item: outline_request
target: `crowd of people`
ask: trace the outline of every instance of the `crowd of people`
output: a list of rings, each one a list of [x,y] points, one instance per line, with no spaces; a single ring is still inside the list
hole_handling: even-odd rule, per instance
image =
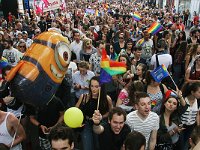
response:
[[[12,68],[16,66],[23,56],[40,33],[53,30],[62,34],[69,42],[72,55],[70,63],[64,79],[58,90],[55,94],[57,96],[46,105],[42,107],[33,107],[22,103],[16,98],[11,96],[8,89],[5,95],[1,95],[0,112],[0,141],[2,149],[23,150],[30,150],[31,137],[28,125],[28,121],[38,128],[38,145],[41,150],[56,150],[65,149],[70,150],[74,149],[87,150],[155,150],[177,150],[200,149],[200,35],[199,13],[190,14],[189,10],[179,12],[169,6],[161,9],[149,3],[137,1],[132,2],[128,1],[93,2],[77,1],[69,1],[64,10],[54,10],[37,14],[34,10],[25,10],[24,14],[19,14],[18,18],[9,13],[8,18],[0,17],[0,50],[1,61],[8,60],[8,65],[1,68],[1,84],[3,87],[6,76]],[[105,49],[110,60],[122,62],[126,64],[127,69],[125,73],[113,76],[111,81],[103,84],[100,83],[101,68],[100,64],[103,49]],[[72,129],[63,124],[63,119],[64,111],[71,107],[77,107],[82,110],[84,117],[83,126],[77,129]],[[164,64],[168,71],[168,76],[161,82],[157,82],[150,73],[162,64]],[[147,31],[155,21],[162,25],[162,30],[153,35]],[[135,12],[141,16],[141,20],[135,20],[133,16]]]

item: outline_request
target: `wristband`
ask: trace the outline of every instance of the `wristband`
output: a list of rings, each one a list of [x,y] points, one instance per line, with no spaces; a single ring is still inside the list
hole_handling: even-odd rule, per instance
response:
[[[40,129],[41,124],[39,122],[38,126]]]

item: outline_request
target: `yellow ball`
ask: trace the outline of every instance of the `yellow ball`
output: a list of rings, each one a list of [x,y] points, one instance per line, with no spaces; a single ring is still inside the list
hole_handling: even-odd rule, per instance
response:
[[[64,114],[64,120],[65,124],[71,128],[76,128],[81,127],[82,123],[83,123],[83,119],[84,119],[82,111],[78,108],[76,107],[72,107],[68,109],[67,109]]]

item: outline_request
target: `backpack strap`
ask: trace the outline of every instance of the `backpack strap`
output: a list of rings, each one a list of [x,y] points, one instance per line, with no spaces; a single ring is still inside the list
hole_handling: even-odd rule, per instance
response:
[[[158,55],[156,54],[155,53],[156,57],[156,69],[159,65],[160,67],[158,59]]]

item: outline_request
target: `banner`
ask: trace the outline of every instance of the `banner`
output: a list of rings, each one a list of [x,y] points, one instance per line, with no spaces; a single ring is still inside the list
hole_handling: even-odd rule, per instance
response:
[[[34,6],[35,4],[35,10],[38,10],[38,8],[42,10],[42,12],[46,12],[52,10],[59,9],[61,5],[61,4],[60,0],[35,0]]]

